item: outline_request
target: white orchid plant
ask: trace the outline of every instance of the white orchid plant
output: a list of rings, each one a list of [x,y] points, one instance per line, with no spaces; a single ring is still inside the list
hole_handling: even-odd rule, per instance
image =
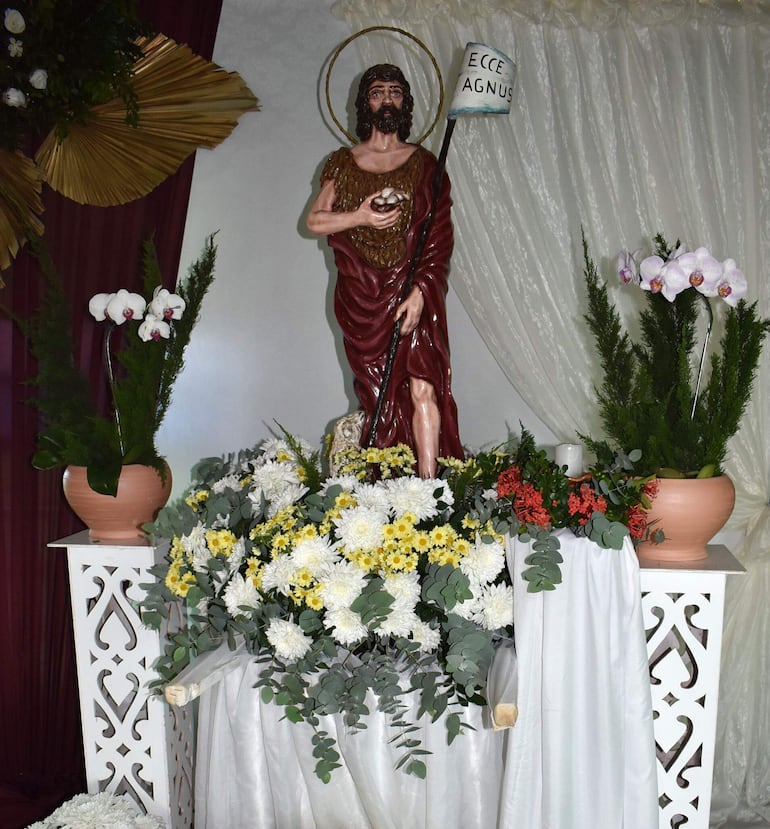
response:
[[[104,361],[112,399],[112,414],[106,418],[96,411],[87,377],[76,366],[71,350],[61,347],[71,339],[70,327],[61,292],[53,287],[36,319],[21,326],[29,338],[40,370],[34,382],[39,392],[34,402],[43,413],[45,425],[38,437],[38,449],[32,463],[42,469],[71,465],[87,466],[89,486],[97,492],[114,496],[122,465],[143,464],[155,467],[163,477],[167,468],[155,445],[155,437],[170,404],[173,385],[184,364],[184,354],[205,295],[213,279],[216,250],[210,237],[202,254],[179,285],[175,294],[163,287],[153,244],[149,241],[144,248],[144,290],[151,298],[148,304],[142,295],[124,290],[96,294],[89,303],[89,311],[96,320],[106,322]],[[121,349],[113,349],[113,339],[119,331]]]
[[[619,312],[612,306],[606,285],[601,281],[583,238],[588,311],[585,317],[601,360],[603,380],[597,391],[604,429],[611,443],[584,438],[602,458],[620,450],[641,450],[642,473],[668,477],[709,477],[722,474],[729,439],[736,433],[749,401],[765,335],[770,331],[770,320],[760,318],[756,303],[747,303],[748,281],[732,257],[719,262],[703,245],[690,252],[678,241],[671,247],[660,234],[655,237],[655,253],[642,259],[639,251],[619,253],[616,270],[623,285],[638,285],[647,295],[647,304],[639,316],[640,342],[632,342]],[[698,310],[705,307],[707,317],[699,358],[694,355],[699,336]],[[717,349],[711,346],[712,327],[720,327],[723,333]],[[712,298],[719,301],[716,310],[712,306]]]

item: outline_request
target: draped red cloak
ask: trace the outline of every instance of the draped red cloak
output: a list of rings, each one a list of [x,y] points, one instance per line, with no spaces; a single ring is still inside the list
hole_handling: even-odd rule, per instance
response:
[[[325,166],[322,179],[335,178],[336,210],[354,210],[365,197],[394,182],[403,187],[403,174],[400,182],[398,172],[409,164],[413,170],[408,177],[414,180],[409,209],[411,220],[402,239],[397,240],[397,261],[392,265],[376,266],[356,242],[355,230],[332,234],[327,238],[334,251],[338,275],[335,292],[335,313],[343,334],[346,353],[354,378],[354,388],[365,417],[362,440],[366,440],[376,405],[391,339],[396,308],[400,304],[404,285],[421,228],[430,208],[436,159],[429,151],[419,146],[400,170],[381,174],[369,173],[358,168],[349,150],[343,148],[332,155]],[[424,306],[418,326],[412,334],[400,340],[374,444],[381,448],[403,443],[415,448],[412,427],[413,410],[409,387],[409,377],[425,380],[433,386],[441,419],[439,445],[439,456],[463,458],[464,454],[458,433],[457,410],[451,391],[451,373],[445,302],[449,264],[453,246],[449,177],[445,173],[431,228],[414,279],[424,298]],[[346,181],[345,168],[358,180],[364,179],[363,194],[357,193],[351,205],[351,194],[345,192]],[[367,229],[368,235],[385,232]]]

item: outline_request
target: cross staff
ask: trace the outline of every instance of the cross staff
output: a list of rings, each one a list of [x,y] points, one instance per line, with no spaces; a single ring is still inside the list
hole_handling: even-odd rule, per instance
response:
[[[515,70],[515,64],[505,55],[492,47],[477,43],[468,43],[449,112],[445,131],[433,178],[430,207],[421,227],[401,294],[401,303],[407,299],[429,234],[438,202],[447,154],[458,115],[479,114],[508,114],[510,110]],[[385,399],[390,384],[393,367],[400,339],[401,320],[397,320],[394,325],[376,405],[365,446],[369,448],[374,445]]]

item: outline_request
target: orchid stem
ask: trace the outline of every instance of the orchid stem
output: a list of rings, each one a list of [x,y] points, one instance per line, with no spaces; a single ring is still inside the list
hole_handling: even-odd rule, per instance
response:
[[[708,322],[702,350],[691,411],[691,422],[694,418],[697,404],[708,344],[713,324],[713,311],[711,305],[705,295],[700,294],[706,306],[708,313]]]
[[[122,458],[125,454],[125,449],[116,390],[112,359],[112,355],[110,346],[112,334],[116,326],[112,322],[108,327],[105,336],[105,358],[106,368],[112,397],[119,447]]]

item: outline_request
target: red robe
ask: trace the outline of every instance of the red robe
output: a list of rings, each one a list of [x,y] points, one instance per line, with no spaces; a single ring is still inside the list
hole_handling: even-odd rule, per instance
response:
[[[356,228],[328,236],[338,270],[335,294],[335,314],[343,332],[346,354],[354,376],[354,388],[365,417],[362,440],[365,444],[376,405],[393,330],[395,310],[400,303],[403,287],[423,221],[429,212],[436,159],[431,153],[420,146],[398,170],[380,174],[361,171],[346,148],[331,155],[324,168],[322,180],[335,179],[335,210],[352,211],[370,194],[390,185],[411,193],[411,199],[403,206],[401,222],[391,229]],[[464,458],[458,433],[456,405],[451,392],[451,374],[445,303],[449,265],[453,244],[449,178],[444,173],[439,200],[413,283],[421,289],[425,304],[417,328],[409,337],[400,340],[374,444],[381,448],[403,443],[415,448],[412,430],[412,406],[409,388],[409,377],[423,379],[434,387],[441,420],[439,456]]]

